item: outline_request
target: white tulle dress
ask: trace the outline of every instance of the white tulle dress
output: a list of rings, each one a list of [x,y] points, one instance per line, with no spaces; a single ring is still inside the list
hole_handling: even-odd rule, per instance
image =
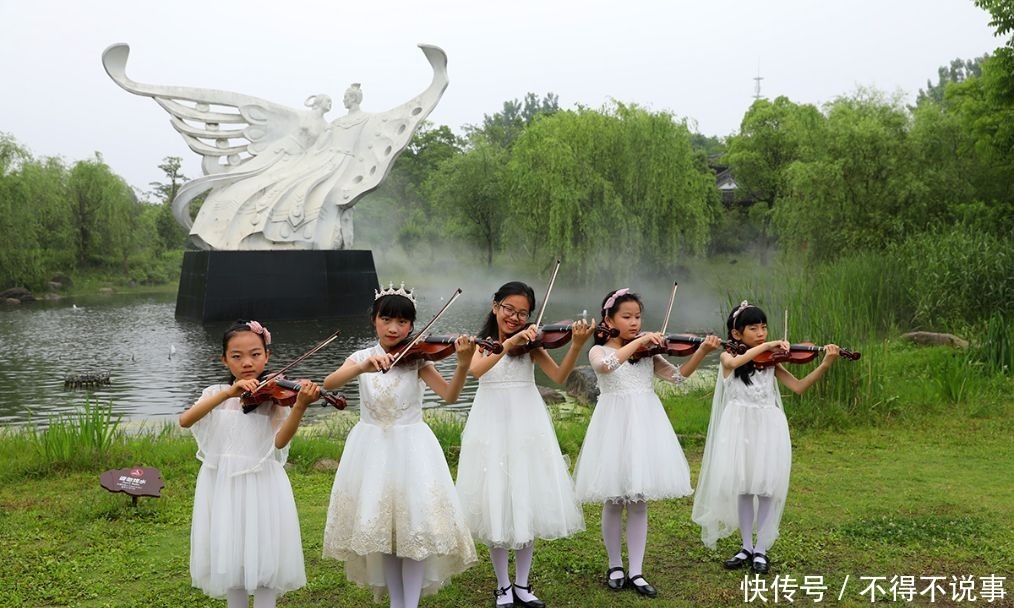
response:
[[[677,368],[660,356],[632,363],[618,361],[613,348],[597,344],[589,351],[589,359],[597,377],[600,393],[581,450],[575,472],[577,497],[583,502],[647,501],[687,496],[693,492],[690,481],[689,467],[677,437],[662,405],[653,388],[653,375],[677,384],[684,380]]]
[[[274,447],[275,434],[290,412],[290,408],[265,404],[244,415],[239,398],[229,398],[191,426],[191,430],[198,443],[197,458],[202,461],[196,484],[191,535],[190,570],[193,584],[213,598],[225,598],[228,588],[244,588],[251,594],[259,587],[271,588],[281,593],[305,586],[306,581],[299,523],[293,494],[284,466],[289,448],[278,449]],[[205,388],[202,397],[228,389],[228,384]]]
[[[534,361],[528,354],[521,356],[504,356],[481,377],[463,434],[457,481],[457,489],[472,536],[478,541],[493,547],[518,549],[537,539],[554,539],[570,536],[584,529],[583,513],[574,493],[568,465],[561,453],[551,420],[534,380]]]
[[[323,547],[323,557],[344,560],[347,579],[372,589],[379,600],[386,588],[383,566],[383,553],[424,562],[423,594],[434,593],[454,575],[463,571],[477,561],[474,543],[464,520],[446,460],[436,437],[422,419],[423,382],[419,379],[419,369],[430,362],[400,363],[386,373],[364,373],[359,376],[360,420],[348,435],[333,485],[327,516]],[[350,359],[360,362],[385,351],[378,345],[351,354]]]
[[[717,540],[739,530],[737,496],[749,494],[773,498],[771,512],[764,526],[757,530],[758,546],[770,547],[776,539],[788,489],[791,466],[791,442],[773,367],[754,372],[749,386],[732,373],[725,377],[719,371],[692,519],[702,527],[702,540],[709,548],[715,548]]]

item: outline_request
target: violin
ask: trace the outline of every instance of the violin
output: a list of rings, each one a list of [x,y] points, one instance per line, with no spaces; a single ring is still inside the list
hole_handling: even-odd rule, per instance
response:
[[[244,413],[248,413],[263,403],[270,402],[283,407],[292,407],[295,403],[303,382],[309,382],[309,380],[290,380],[280,373],[270,378],[254,391],[244,393],[240,398]],[[345,396],[339,393],[326,392],[322,390],[319,397],[325,401],[324,405],[330,405],[340,410],[347,408],[347,400]]]
[[[511,356],[519,356],[527,353],[537,348],[554,349],[569,343],[572,337],[572,327],[575,321],[569,320],[564,320],[540,327],[537,338],[525,345],[512,348],[508,353]],[[606,340],[619,335],[619,329],[607,327],[604,323],[600,323],[594,327],[594,338]]]
[[[788,351],[783,350],[769,351],[762,353],[753,359],[756,369],[764,369],[782,363],[800,364],[812,362],[820,352],[824,351],[825,347],[806,342],[804,343],[791,344]],[[841,347],[839,353],[841,358],[853,361],[860,359],[861,353]]]
[[[458,336],[429,336],[419,340],[409,338],[393,348],[389,353],[399,356],[399,360],[409,362],[414,360],[435,361],[446,358],[455,352],[455,342]],[[493,354],[500,354],[503,350],[503,346],[497,341],[487,338],[476,338],[475,343],[478,348]]]
[[[636,361],[659,354],[669,356],[681,357],[693,355],[707,338],[691,334],[671,334],[666,336],[666,344],[662,346],[653,344],[641,348],[631,355],[630,359]],[[745,345],[734,341],[722,340],[719,345],[732,354],[742,354],[747,350]]]

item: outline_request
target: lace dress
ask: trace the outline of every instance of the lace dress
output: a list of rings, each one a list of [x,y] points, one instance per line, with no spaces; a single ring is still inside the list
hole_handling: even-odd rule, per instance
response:
[[[420,367],[433,363],[400,363],[387,373],[366,373],[359,376],[361,418],[348,435],[332,489],[326,522],[323,556],[345,561],[346,576],[350,580],[373,589],[378,600],[386,588],[382,553],[425,562],[423,594],[435,593],[453,575],[463,571],[476,561],[475,547],[463,517],[448,466],[436,437],[422,419],[422,398],[424,386],[418,375]],[[358,363],[384,351],[378,345],[352,354],[349,358]]]
[[[244,588],[251,594],[259,587],[267,587],[282,593],[305,586],[306,582],[299,524],[293,493],[283,466],[287,459],[288,447],[279,450],[274,447],[275,435],[291,409],[264,404],[244,415],[239,398],[229,398],[191,426],[191,430],[198,444],[197,458],[202,461],[195,489],[191,537],[190,570],[193,584],[213,598],[225,598],[228,588]],[[229,385],[215,385],[205,389],[202,397],[227,389]]]
[[[468,524],[476,540],[491,546],[518,549],[537,539],[552,539],[566,537],[584,529],[583,512],[575,498],[568,465],[561,453],[551,420],[534,380],[534,363],[531,355],[503,357],[479,379],[479,384],[462,437],[462,446],[458,470],[457,489]]]
[[[653,388],[653,375],[678,384],[684,380],[677,368],[660,356],[634,363],[619,363],[614,348],[598,345],[589,351],[589,359],[597,377],[600,394],[582,446],[575,472],[577,497],[584,502],[629,501],[645,501],[687,496],[693,492],[688,465],[676,435],[662,405]]]
[[[702,466],[692,517],[702,528],[702,539],[707,546],[714,548],[718,539],[739,530],[737,503],[738,495],[751,494],[773,498],[771,514],[763,527],[758,530],[758,543],[769,548],[776,538],[788,488],[791,465],[791,445],[787,421],[785,417],[775,375],[775,367],[754,372],[749,386],[730,373],[726,378],[719,372]]]

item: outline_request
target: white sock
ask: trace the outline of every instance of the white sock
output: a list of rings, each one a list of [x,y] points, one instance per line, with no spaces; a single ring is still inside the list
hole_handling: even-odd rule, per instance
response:
[[[743,548],[750,552],[754,552],[753,537],[754,511],[754,496],[749,494],[744,494],[738,496],[738,507],[739,521],[742,543]]]
[[[602,534],[607,553],[610,568],[622,567],[622,519],[623,503],[606,502],[603,504],[602,521]],[[623,572],[617,571],[610,575],[610,578],[618,579],[623,577]]]
[[[383,564],[385,579],[387,584],[391,608],[404,608],[405,598],[402,575],[402,559],[395,555],[387,554],[383,554]]]
[[[528,581],[534,553],[534,539],[533,542],[520,549],[515,551],[515,567],[516,571],[515,580],[515,584],[522,587],[529,587],[529,581]],[[538,599],[535,595],[523,589],[519,589],[515,587],[514,592],[519,599],[526,602],[530,602]]]
[[[643,560],[646,548],[647,532],[647,503],[643,501],[627,503],[626,537],[628,552],[628,573],[632,576],[643,574]],[[636,583],[647,584],[640,580]]]
[[[227,590],[227,608],[248,608],[249,604],[249,595],[245,588],[232,588]]]
[[[417,608],[422,589],[425,566],[423,561],[421,561],[404,558],[402,561],[402,575],[404,594],[404,608]]]
[[[508,565],[509,556],[508,549],[504,548],[490,547],[490,555],[497,581],[498,588],[507,588],[507,594],[497,598],[497,604],[507,604],[513,602],[513,595],[511,591],[511,583],[509,578]]]
[[[262,587],[260,587],[255,590],[253,608],[276,608],[277,592],[273,589]]]

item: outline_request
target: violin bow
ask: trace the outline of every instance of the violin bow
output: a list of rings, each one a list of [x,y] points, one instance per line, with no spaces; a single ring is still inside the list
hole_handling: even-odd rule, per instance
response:
[[[784,335],[783,340],[788,342],[788,309],[785,309],[784,314],[784,325],[783,323]]]
[[[381,371],[385,373],[391,368],[398,363],[403,356],[416,344],[426,336],[427,332],[430,328],[446,311],[463,292],[458,287],[445,304],[422,329],[411,342],[404,347],[392,361],[390,367]]]
[[[342,330],[338,329],[330,336],[291,362],[280,370],[270,375],[264,380],[251,392],[255,392],[261,389],[265,386],[274,378],[282,374],[310,356],[321,350],[337,338]]]
[[[667,313],[666,313],[662,327],[660,331],[663,335],[665,334],[671,313],[678,285],[678,282],[674,281],[674,285],[671,292],[668,303]]]
[[[561,263],[560,259],[557,259],[553,273],[547,289],[542,308],[535,323],[536,328],[541,327],[543,316],[547,306]]]

